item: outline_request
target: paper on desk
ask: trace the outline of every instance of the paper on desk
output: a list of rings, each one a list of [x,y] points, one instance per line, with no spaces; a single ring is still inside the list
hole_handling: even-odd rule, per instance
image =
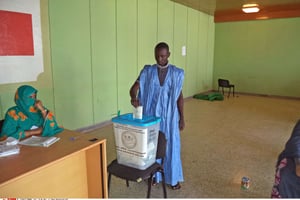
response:
[[[6,137],[6,140],[0,142],[0,145],[14,145],[18,144],[19,140],[16,139],[12,137],[8,137],[7,139]]]
[[[9,155],[18,154],[20,150],[20,149],[18,145],[5,145],[1,144],[0,147],[0,157],[9,156]]]
[[[26,139],[19,142],[19,144],[23,145],[34,146],[39,146],[48,147],[58,141],[60,138],[52,136],[53,137],[45,137],[37,136],[33,136],[31,137]]]

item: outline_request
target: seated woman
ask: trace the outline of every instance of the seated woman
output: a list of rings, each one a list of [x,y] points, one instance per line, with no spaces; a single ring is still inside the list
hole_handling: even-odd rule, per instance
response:
[[[31,86],[27,85],[23,85],[18,88],[15,94],[15,100],[16,106],[10,107],[6,113],[5,118],[1,132],[0,136],[3,140],[7,137],[13,137],[17,139],[20,139],[32,136],[33,135],[47,136],[51,136],[63,131],[63,128],[59,127],[52,112],[48,110],[43,106],[42,101],[36,99],[37,94],[37,90]]]
[[[292,134],[290,138],[287,142],[284,149],[279,156],[276,167],[275,182],[272,191],[271,198],[300,198],[300,119],[295,126],[293,130]]]

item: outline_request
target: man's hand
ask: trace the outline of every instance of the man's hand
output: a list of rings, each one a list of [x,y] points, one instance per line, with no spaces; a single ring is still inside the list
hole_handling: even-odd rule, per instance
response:
[[[132,98],[131,101],[131,103],[135,108],[139,106],[139,100],[135,98]]]
[[[182,131],[185,127],[185,121],[182,119],[180,119],[179,122],[179,129]]]

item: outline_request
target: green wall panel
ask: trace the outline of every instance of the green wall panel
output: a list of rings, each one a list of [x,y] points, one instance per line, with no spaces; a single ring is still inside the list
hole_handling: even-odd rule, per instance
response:
[[[199,37],[198,41],[199,51],[199,55],[198,59],[199,67],[197,71],[197,79],[196,83],[198,88],[203,89],[204,89],[206,84],[207,84],[207,75],[208,55],[208,50],[207,52],[208,44],[208,20],[208,16],[207,18],[205,14],[199,13]]]
[[[74,129],[92,124],[93,119],[92,88],[91,60],[90,21],[89,9],[90,9],[89,1],[83,0],[51,0],[49,3],[50,27],[52,60],[54,87],[55,111],[58,118],[62,123],[63,126],[69,129]]]
[[[300,53],[299,46],[300,24],[300,18],[292,18],[288,19],[280,19],[240,22],[220,23],[216,25],[215,51],[214,60],[215,64],[214,69],[214,84],[216,89],[217,78],[222,77],[229,79],[236,85],[236,90],[241,92],[271,95],[287,96],[300,97],[300,92],[297,87],[300,83],[298,75],[300,72],[299,64],[300,65],[299,57]]]
[[[197,11],[192,9],[188,9],[187,38],[187,52],[186,59],[185,76],[185,80],[186,88],[185,95],[187,96],[191,96],[198,92],[199,90],[198,86],[197,85],[197,80],[198,72],[197,74],[198,64],[198,44],[199,30],[198,13]]]
[[[116,57],[116,15],[115,8],[116,4],[114,0],[106,1],[108,0],[91,0],[91,28],[92,50],[92,59],[93,93],[94,115],[94,123],[102,122],[107,120],[117,113],[117,80]]]
[[[118,99],[118,109],[121,110],[121,113],[132,112],[132,107],[130,103],[129,89],[133,83],[137,78],[137,0],[124,0],[120,1],[116,1],[117,5],[117,68],[117,77]]]
[[[208,32],[207,30],[208,37],[207,39],[208,41],[206,49],[207,49],[207,56],[206,77],[206,81],[203,87],[204,92],[205,91],[210,90],[213,88],[213,77],[214,59],[214,50],[215,32],[214,17],[209,15],[205,15],[205,17],[208,21]]]
[[[154,48],[157,42],[164,41],[169,44],[171,53],[170,62],[184,69],[189,80],[184,86],[187,92],[185,96],[191,96],[194,92],[203,90],[198,86],[200,70],[202,62],[197,58],[202,52],[206,52],[206,57],[204,69],[209,71],[209,63],[206,49],[210,41],[205,40],[205,45],[200,46],[199,37],[201,22],[199,17],[201,13],[168,0],[88,0],[54,0],[49,2],[50,34],[54,88],[54,100],[57,117],[65,127],[72,129],[82,128],[97,124],[111,119],[119,110],[123,113],[132,112],[132,107],[130,103],[129,90],[144,65],[155,63]],[[187,46],[188,58],[181,55],[182,46]],[[214,22],[207,22],[202,32],[210,31],[208,25],[214,26]]]
[[[158,42],[162,41],[168,43],[170,49],[171,55],[169,58],[169,62],[174,64],[173,61],[173,55],[174,31],[174,4],[172,1],[168,0],[158,0],[157,6],[158,12],[157,27],[158,25],[157,32],[157,38]]]
[[[151,64],[155,63],[154,52],[154,46],[156,45],[157,39],[157,1],[151,0],[139,0],[137,1],[138,5],[138,37],[137,35],[138,41],[137,40],[138,48],[137,54],[138,60],[138,73],[142,69],[145,64]]]
[[[175,3],[174,12],[174,33],[173,54],[174,64],[179,67],[185,70],[186,66],[186,56],[182,56],[182,47],[187,45],[187,12],[188,8],[179,4]],[[185,92],[187,88],[186,83],[187,79],[185,79],[183,88],[183,92],[184,96],[186,96]]]

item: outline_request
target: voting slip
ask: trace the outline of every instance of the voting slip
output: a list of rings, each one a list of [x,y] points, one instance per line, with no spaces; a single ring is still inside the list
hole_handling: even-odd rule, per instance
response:
[[[19,154],[20,150],[19,146],[17,145],[2,145],[1,143],[0,148],[0,157],[3,157],[16,154]]]
[[[23,140],[19,142],[19,144],[24,145],[30,146],[34,146],[49,147],[50,146],[59,140],[60,138],[52,136],[53,137],[48,137],[34,136],[30,136],[32,137]]]

